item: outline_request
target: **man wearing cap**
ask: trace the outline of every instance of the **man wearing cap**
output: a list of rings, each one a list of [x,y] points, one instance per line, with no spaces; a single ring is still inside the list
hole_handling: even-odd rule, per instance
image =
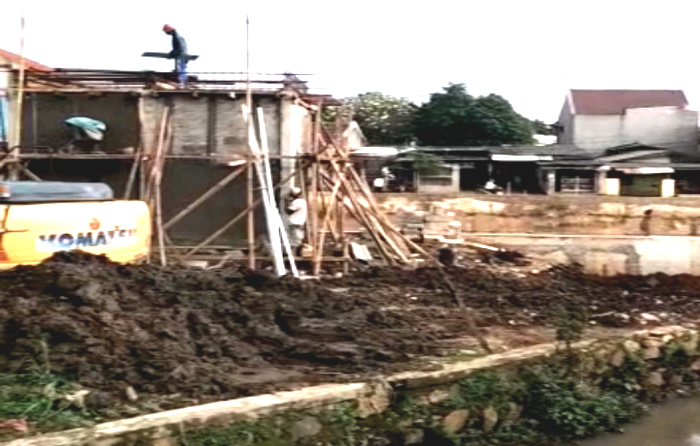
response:
[[[163,32],[172,37],[172,50],[169,54],[169,57],[175,59],[175,71],[177,72],[178,82],[181,87],[185,86],[187,78],[186,69],[187,71],[188,55],[186,40],[177,32],[175,28],[167,24],[163,26]]]
[[[301,189],[297,187],[291,188],[287,202],[286,211],[287,215],[289,239],[290,245],[292,249],[296,254],[304,239],[305,231],[305,224],[307,217],[307,204],[302,195]]]

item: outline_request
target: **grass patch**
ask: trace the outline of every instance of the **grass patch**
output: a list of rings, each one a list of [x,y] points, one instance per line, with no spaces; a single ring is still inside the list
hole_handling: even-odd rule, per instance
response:
[[[37,372],[22,374],[0,374],[0,420],[16,419],[21,420],[26,420],[29,426],[30,432],[55,431],[71,428],[91,425],[95,415],[86,409],[81,408],[70,402],[67,396],[75,393],[79,388],[76,384],[50,374]],[[0,440],[6,439],[17,434],[0,433]]]

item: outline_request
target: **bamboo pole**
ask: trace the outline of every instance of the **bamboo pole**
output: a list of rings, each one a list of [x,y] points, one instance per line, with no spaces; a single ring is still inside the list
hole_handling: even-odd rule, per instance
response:
[[[359,217],[359,221],[365,226],[375,242],[380,253],[387,263],[392,264],[393,260],[391,256],[384,246],[380,236],[376,233],[376,229],[369,220],[363,211],[364,207],[359,202],[354,194],[354,192],[345,179],[341,177],[341,182],[344,189],[346,197],[349,199],[353,207],[356,217]],[[337,166],[333,163],[330,164],[337,170]],[[344,204],[349,205],[343,200]]]
[[[165,232],[163,227],[162,210],[161,184],[162,182],[162,172],[164,165],[160,158],[157,158],[154,166],[153,183],[154,204],[156,216],[155,216],[160,263],[162,267],[167,265],[167,260],[165,250]],[[171,128],[168,122],[163,143],[163,147],[159,147],[160,157],[163,158],[163,153],[167,152],[167,146],[169,146],[171,138]]]
[[[133,161],[130,171],[128,179],[123,198],[124,200],[128,200],[130,198],[140,163],[141,159],[142,146],[140,143],[137,149],[136,156]]]
[[[384,239],[391,249],[396,255],[402,263],[408,263],[408,260],[405,254],[398,248],[394,242],[384,230],[377,222],[369,210],[360,200],[357,196],[350,182],[345,178],[339,175],[339,178],[345,189],[347,196],[353,201],[353,205],[358,207],[357,213],[364,216],[365,226],[373,232],[378,233],[377,242],[383,249],[381,239]],[[334,161],[331,161],[331,165],[338,175],[340,171],[339,168]],[[347,166],[346,169],[351,169],[351,166]]]
[[[170,228],[183,218],[190,214],[195,209],[220,190],[239,176],[246,168],[242,167],[230,173],[216,184],[210,188],[186,207],[168,221],[164,226],[166,230]]]
[[[330,219],[332,207],[328,205],[319,233],[319,241],[318,245],[320,248],[318,252],[314,252],[313,273],[314,275],[318,276],[320,272],[321,260],[323,251],[323,247],[325,242],[325,233],[324,229],[327,224],[330,229]],[[329,204],[334,204],[336,195],[340,189],[341,183],[339,180],[334,186],[329,199]]]

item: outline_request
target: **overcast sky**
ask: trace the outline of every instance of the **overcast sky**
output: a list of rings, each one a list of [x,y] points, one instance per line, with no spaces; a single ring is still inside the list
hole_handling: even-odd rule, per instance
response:
[[[258,72],[290,72],[314,74],[307,79],[314,90],[340,97],[374,90],[421,102],[450,82],[465,83],[471,94],[497,93],[508,99],[523,116],[555,122],[568,88],[668,88],[685,90],[692,105],[700,100],[700,66],[697,53],[700,4],[697,0],[634,1],[622,0],[494,0],[416,1],[356,0],[351,2],[274,0],[231,2],[207,0],[139,0],[104,1],[5,0],[0,15],[0,48],[19,52],[21,14],[26,17],[25,56],[53,67],[170,70],[171,61],[140,58],[143,51],[169,51],[169,39],[160,30],[166,22],[176,27],[187,40],[191,53],[200,55],[200,59],[190,65],[190,71],[245,71],[245,17],[250,15],[251,70]]]

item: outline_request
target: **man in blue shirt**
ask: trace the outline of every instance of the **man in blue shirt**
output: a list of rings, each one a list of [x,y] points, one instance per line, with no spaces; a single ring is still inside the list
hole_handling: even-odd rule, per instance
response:
[[[170,58],[175,59],[175,69],[177,73],[178,81],[181,87],[185,86],[187,78],[186,69],[187,71],[188,55],[186,40],[170,25],[163,25],[163,32],[171,36],[172,36],[172,50],[169,54]]]

